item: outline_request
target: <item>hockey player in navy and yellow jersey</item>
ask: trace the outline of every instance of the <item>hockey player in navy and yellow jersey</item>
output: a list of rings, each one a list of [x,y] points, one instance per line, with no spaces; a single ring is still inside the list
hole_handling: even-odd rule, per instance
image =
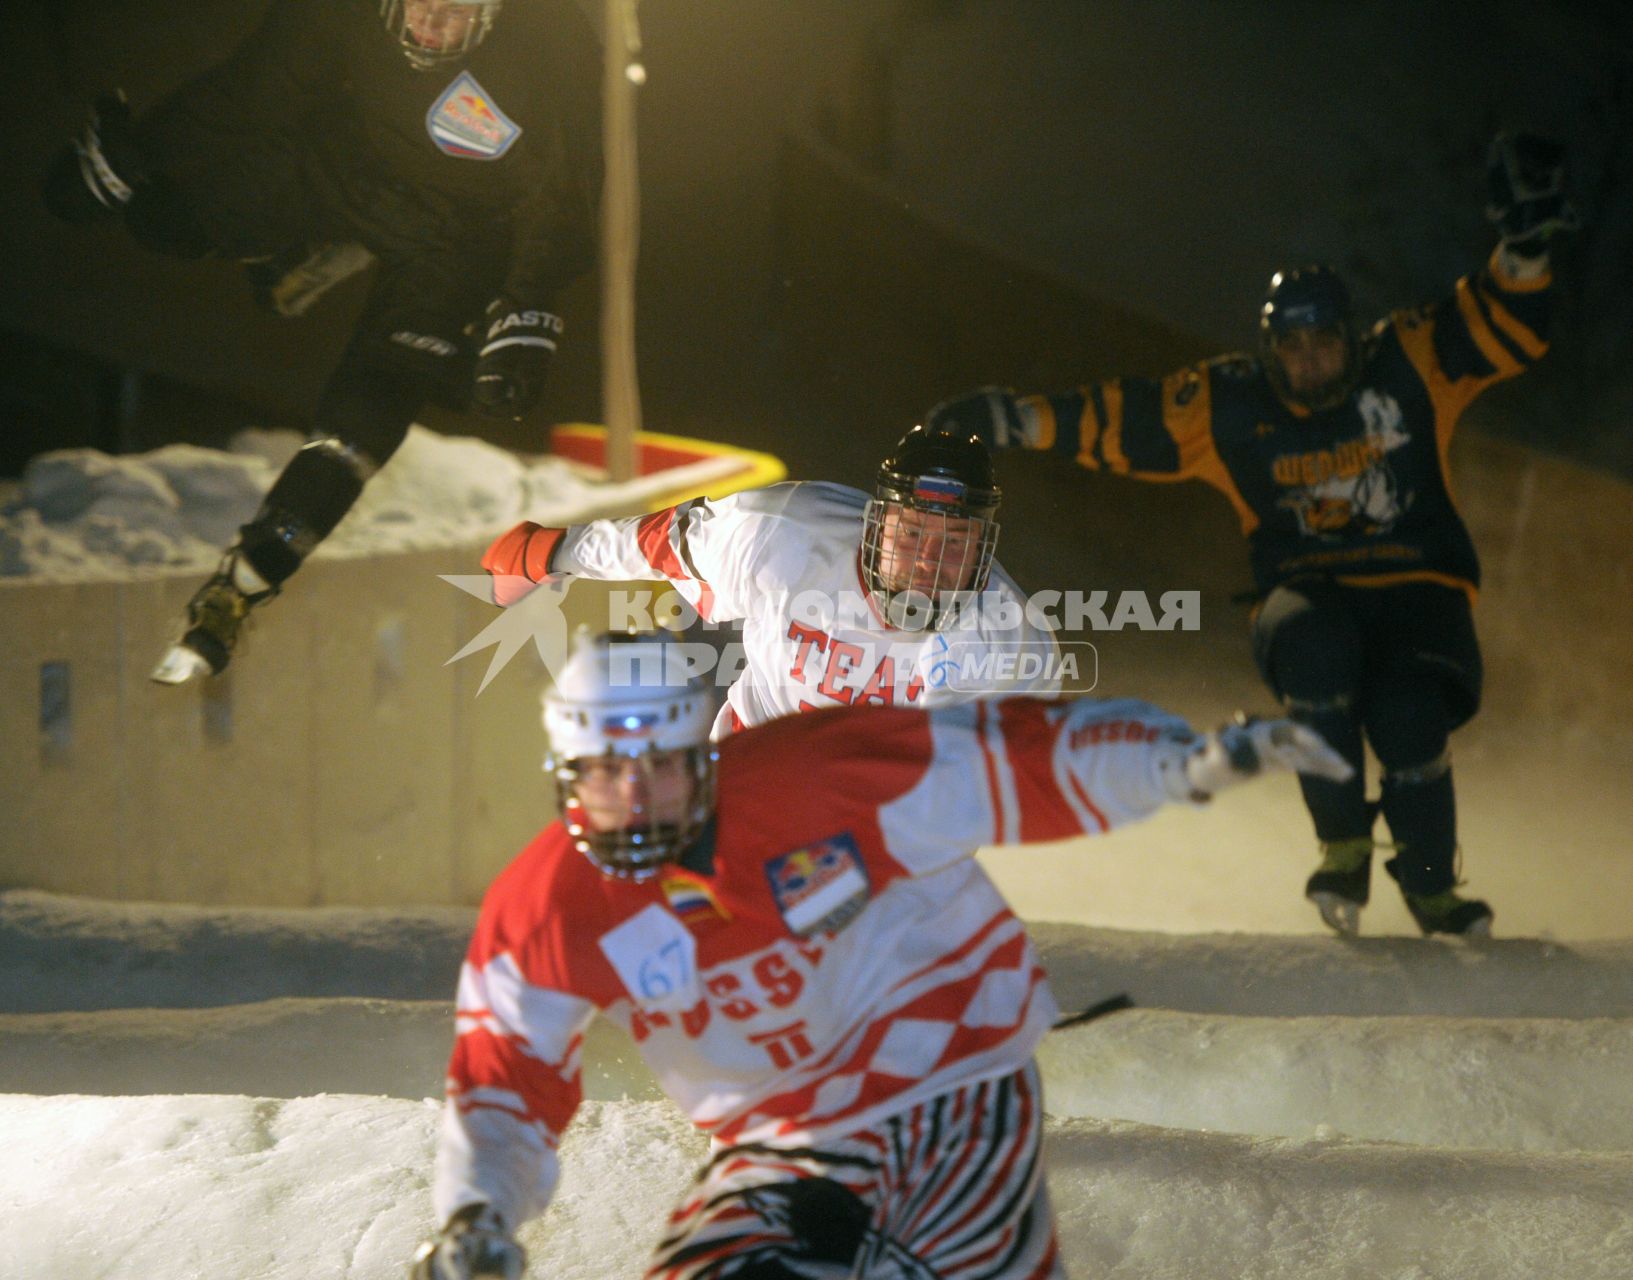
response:
[[[1224,493],[1240,518],[1261,603],[1254,616],[1254,650],[1263,677],[1296,718],[1318,729],[1358,770],[1346,784],[1300,776],[1321,845],[1322,863],[1306,887],[1329,926],[1351,934],[1368,899],[1375,813],[1365,798],[1363,734],[1383,765],[1381,808],[1397,852],[1387,865],[1423,931],[1485,935],[1493,915],[1486,903],[1457,895],[1455,806],[1447,736],[1476,713],[1481,695],[1481,661],[1470,612],[1479,584],[1479,561],[1451,493],[1446,460],[1460,414],[1485,388],[1524,371],[1544,354],[1551,279],[1547,239],[1576,222],[1564,194],[1563,151],[1540,138],[1502,137],[1492,146],[1492,216],[1503,237],[1487,263],[1439,302],[1393,313],[1364,334],[1357,328],[1344,282],[1326,266],[1277,273],[1262,308],[1258,354],[1217,357],[1159,379],[1117,377],[1060,394],[1022,397],[988,387],[952,403],[947,411],[997,444],[1055,451],[1089,469],[1157,481],[1200,479]]]

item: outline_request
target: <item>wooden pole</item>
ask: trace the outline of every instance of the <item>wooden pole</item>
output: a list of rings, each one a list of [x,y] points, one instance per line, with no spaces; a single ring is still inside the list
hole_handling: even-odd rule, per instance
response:
[[[607,430],[606,463],[610,478],[617,482],[632,479],[636,471],[635,434],[642,428],[635,346],[635,279],[639,232],[639,197],[637,172],[635,95],[644,75],[636,14],[637,0],[604,0],[604,73],[603,77],[605,178],[602,198],[600,255],[602,279],[601,329],[603,413]]]

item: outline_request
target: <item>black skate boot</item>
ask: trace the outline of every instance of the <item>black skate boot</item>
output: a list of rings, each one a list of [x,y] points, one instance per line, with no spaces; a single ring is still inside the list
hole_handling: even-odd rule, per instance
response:
[[[1484,938],[1490,936],[1494,913],[1484,900],[1462,898],[1454,888],[1439,893],[1426,895],[1403,894],[1405,903],[1425,936],[1437,933]]]
[[[215,573],[198,590],[187,605],[185,629],[179,641],[170,646],[149,677],[160,684],[179,685],[204,676],[219,674],[228,664],[250,611],[278,594],[277,588],[270,586],[246,563],[236,546],[228,551]]]
[[[1369,902],[1370,876],[1373,847],[1371,837],[1362,837],[1321,843],[1322,862],[1306,883],[1305,897],[1316,905],[1324,923],[1344,937],[1358,934],[1359,910]]]

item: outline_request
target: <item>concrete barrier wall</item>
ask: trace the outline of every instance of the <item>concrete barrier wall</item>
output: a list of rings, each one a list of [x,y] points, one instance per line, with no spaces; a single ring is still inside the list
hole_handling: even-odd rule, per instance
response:
[[[537,709],[545,668],[531,647],[516,657],[478,698],[487,655],[445,663],[494,616],[492,608],[440,580],[438,574],[470,572],[476,548],[348,560],[314,559],[276,603],[256,616],[241,658],[221,678],[177,689],[152,684],[146,675],[198,580],[197,574],[94,584],[0,582],[0,740],[8,745],[0,782],[0,884],[106,897],[220,904],[311,905],[476,901],[488,881],[554,813],[553,791],[540,771],[544,745]],[[580,583],[568,595],[569,621],[602,616],[603,584]]]

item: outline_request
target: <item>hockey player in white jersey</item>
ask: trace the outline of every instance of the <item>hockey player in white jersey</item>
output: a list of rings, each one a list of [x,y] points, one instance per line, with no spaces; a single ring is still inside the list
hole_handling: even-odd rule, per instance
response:
[[[542,581],[572,577],[612,580],[667,579],[706,622],[742,621],[744,668],[720,713],[715,735],[798,711],[843,705],[932,706],[995,693],[1057,693],[1063,665],[1046,619],[1026,617],[1025,596],[994,559],[999,495],[988,450],[968,429],[934,411],[902,438],[880,468],[874,496],[830,482],[784,483],[715,500],[699,498],[645,517],[598,521],[561,530],[524,522],[498,538],[483,557],[500,604],[513,604]]]
[[[460,977],[457,1028],[434,1176],[434,1207],[444,1226],[413,1263],[418,1280],[520,1275],[525,1264],[515,1231],[549,1204],[558,1176],[557,1145],[581,1098],[581,1051],[586,1026],[598,1012],[628,1030],[662,1087],[713,1140],[711,1159],[670,1218],[647,1273],[650,1280],[839,1280],[844,1277],[1020,1280],[1063,1275],[1040,1159],[1042,1100],[1033,1051],[1058,1011],[1025,930],[971,854],[982,843],[1046,841],[1105,830],[1277,769],[1343,778],[1350,769],[1313,731],[1286,721],[1247,723],[1198,737],[1175,717],[1138,701],[991,699],[941,708],[849,707],[783,717],[709,744],[711,701],[672,643],[652,635],[595,639],[571,654],[544,702],[550,759],[562,811],[489,888]]]

